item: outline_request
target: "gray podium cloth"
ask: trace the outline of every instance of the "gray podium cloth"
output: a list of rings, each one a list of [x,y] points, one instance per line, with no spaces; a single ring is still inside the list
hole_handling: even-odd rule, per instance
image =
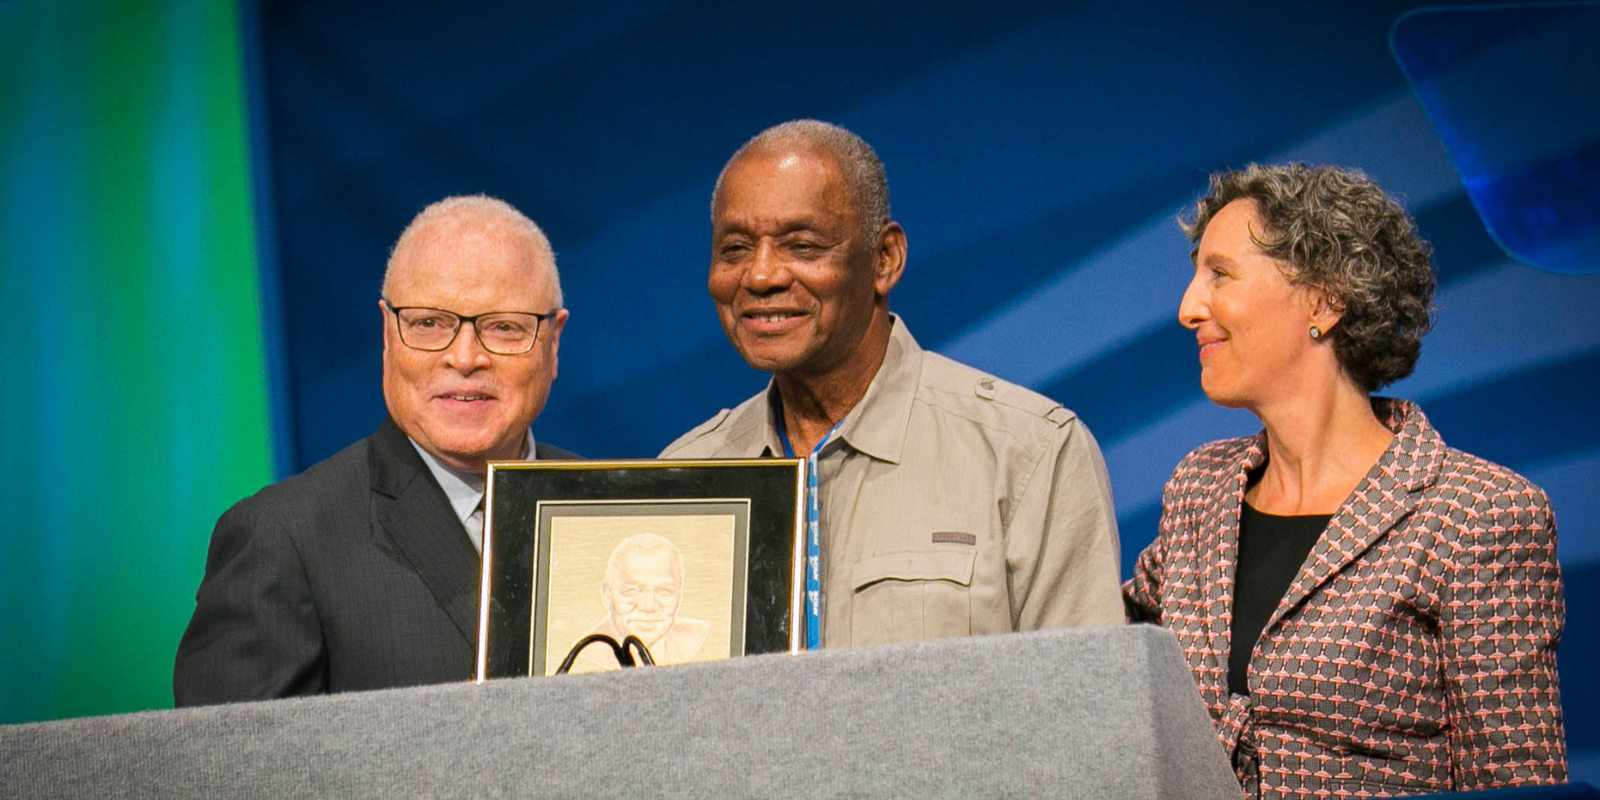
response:
[[[1174,637],[1156,627],[1136,626],[1003,635],[807,654],[757,656],[713,664],[627,670],[621,673],[454,684],[0,727],[0,795],[25,797],[756,796],[833,797],[860,796],[1166,798],[1237,800],[1239,791]]]

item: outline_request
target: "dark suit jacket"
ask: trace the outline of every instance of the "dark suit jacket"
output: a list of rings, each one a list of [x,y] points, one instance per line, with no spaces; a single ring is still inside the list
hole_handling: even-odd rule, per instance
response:
[[[264,489],[225,512],[215,527],[195,613],[180,643],[174,669],[174,698],[180,706],[468,680],[474,676],[479,600],[480,558],[435,479],[402,431],[389,419],[372,435],[300,474]],[[538,459],[576,458],[572,453],[538,443]]]
[[[1178,637],[1248,796],[1341,798],[1477,790],[1518,783],[1564,782],[1566,760],[1555,656],[1564,618],[1555,523],[1544,492],[1511,471],[1447,446],[1413,403],[1377,399],[1374,411],[1397,436],[1364,481],[1337,511],[1264,629],[1249,662],[1249,696],[1230,695],[1227,680],[1239,515],[1250,473],[1267,459],[1265,436],[1213,442],[1187,455],[1166,486],[1159,537],[1141,555],[1124,592],[1131,618],[1163,624]]]

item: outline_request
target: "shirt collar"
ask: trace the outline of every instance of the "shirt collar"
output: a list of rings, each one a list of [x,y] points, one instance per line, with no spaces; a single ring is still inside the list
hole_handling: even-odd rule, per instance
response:
[[[846,416],[836,435],[856,450],[878,460],[898,464],[902,454],[922,366],[922,350],[903,322],[896,315],[891,315],[892,329],[884,360],[862,400]]]
[[[900,463],[922,366],[922,350],[899,316],[891,314],[891,333],[884,359],[861,401],[845,417],[834,438],[873,458],[891,463]],[[760,407],[765,413],[751,413],[733,421],[729,438],[730,442],[749,442],[748,450],[753,454],[780,455],[785,451],[779,432],[780,401],[775,383],[770,380]]]
[[[485,477],[457,470],[443,463],[408,437],[410,441],[444,492],[457,518],[464,523],[474,512],[482,501],[485,493]],[[536,460],[535,442],[530,428],[527,434],[525,444],[527,460]]]

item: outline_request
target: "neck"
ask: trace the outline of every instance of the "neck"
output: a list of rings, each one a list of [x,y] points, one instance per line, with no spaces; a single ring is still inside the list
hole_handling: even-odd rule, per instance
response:
[[[851,357],[831,369],[815,374],[792,372],[774,374],[774,382],[781,400],[783,421],[790,445],[797,456],[805,456],[861,401],[885,360],[892,322],[885,310],[876,316]]]
[[[1247,492],[1247,501],[1263,512],[1284,515],[1334,513],[1360,484],[1391,443],[1394,435],[1375,417],[1369,397],[1341,375],[1319,387],[1307,387],[1293,399],[1269,408],[1253,409],[1266,427],[1268,462],[1259,482]]]
[[[459,460],[435,456],[443,466],[465,477],[473,477],[481,481],[486,480],[488,459]]]

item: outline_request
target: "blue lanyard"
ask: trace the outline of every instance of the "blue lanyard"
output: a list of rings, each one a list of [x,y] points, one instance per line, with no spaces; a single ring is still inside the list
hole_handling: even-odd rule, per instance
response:
[[[817,465],[819,453],[843,423],[842,419],[814,447],[807,458],[808,466],[807,477],[806,564],[806,601],[805,605],[806,644],[807,650],[818,650],[821,646],[820,588],[820,510],[818,472]],[[779,432],[786,456],[791,458],[795,455],[780,416],[779,421]]]

